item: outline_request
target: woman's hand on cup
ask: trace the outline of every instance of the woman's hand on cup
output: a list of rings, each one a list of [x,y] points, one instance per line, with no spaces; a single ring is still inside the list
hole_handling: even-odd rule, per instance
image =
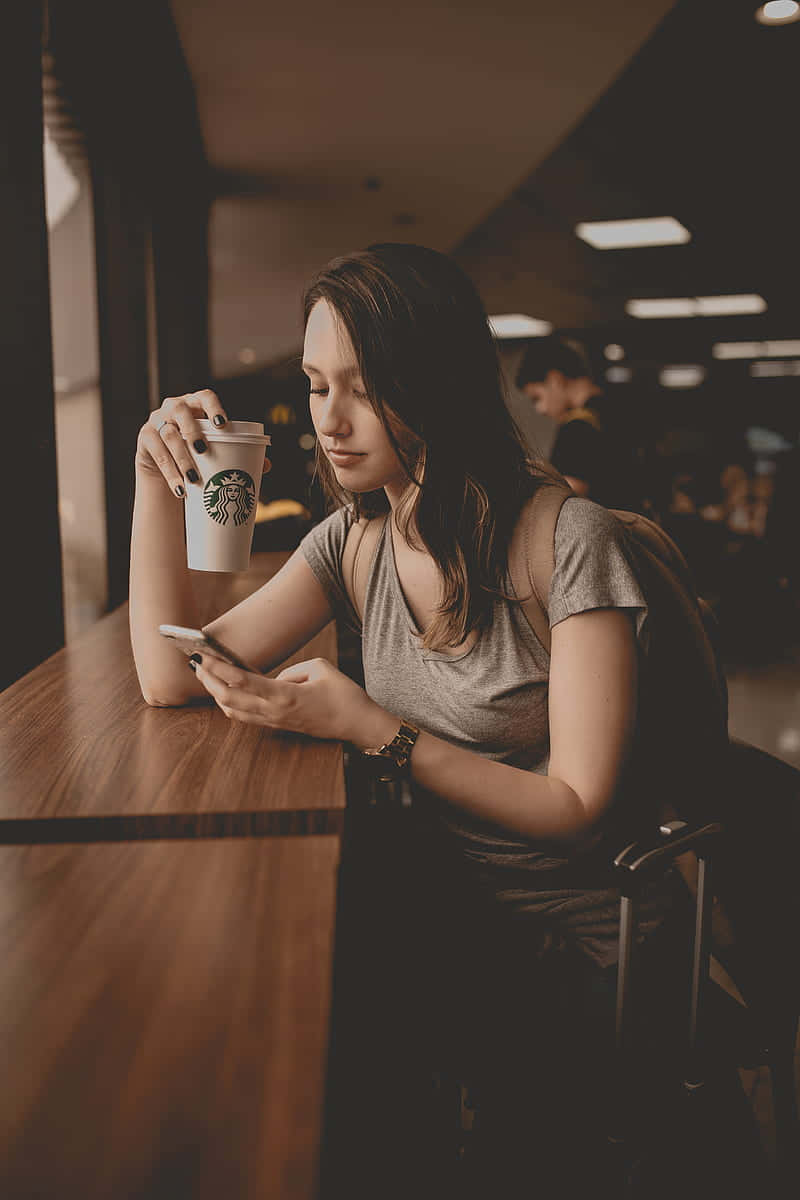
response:
[[[189,447],[197,454],[204,454],[208,449],[203,431],[197,421],[206,418],[222,430],[227,423],[227,417],[217,395],[208,388],[198,392],[166,398],[141,428],[137,443],[136,468],[147,474],[161,473],[174,496],[185,497],[186,485],[198,484],[200,477]],[[263,471],[267,472],[272,465],[265,459]]]
[[[199,482],[200,477],[188,446],[198,454],[204,453],[208,448],[197,419],[208,418],[222,429],[228,420],[216,394],[209,389],[177,397],[169,397],[152,413],[140,431],[137,444],[136,467],[146,473],[160,472],[173,494],[183,498],[187,485]]]

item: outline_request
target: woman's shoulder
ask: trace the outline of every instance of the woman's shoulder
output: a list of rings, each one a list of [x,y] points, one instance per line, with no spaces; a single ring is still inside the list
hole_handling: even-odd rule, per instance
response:
[[[338,562],[341,558],[349,529],[352,523],[352,512],[348,506],[342,506],[323,518],[306,533],[299,545],[307,559],[324,559],[329,563]]]
[[[611,607],[627,607],[646,611],[647,604],[627,543],[624,529],[614,513],[587,498],[571,497],[562,505],[555,532],[554,565],[550,596],[551,625],[569,615],[592,608]]]
[[[588,498],[571,495],[563,504],[559,513],[555,531],[556,547],[561,543],[596,539],[618,542],[623,532],[617,517],[610,510]]]

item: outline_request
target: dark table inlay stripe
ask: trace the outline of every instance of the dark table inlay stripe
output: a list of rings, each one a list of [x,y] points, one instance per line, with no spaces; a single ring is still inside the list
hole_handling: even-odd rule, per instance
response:
[[[0,820],[0,844],[12,845],[18,844],[86,843],[171,839],[249,837],[296,837],[343,833],[344,813],[341,809],[303,809],[305,810],[261,811],[248,813],[215,812],[199,814],[162,814],[150,816],[123,816]]]

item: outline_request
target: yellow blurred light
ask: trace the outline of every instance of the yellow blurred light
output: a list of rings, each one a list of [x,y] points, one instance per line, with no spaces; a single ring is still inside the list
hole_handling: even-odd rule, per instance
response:
[[[290,516],[297,516],[306,519],[310,517],[309,511],[297,501],[290,499],[281,499],[266,503],[258,502],[255,523],[257,524]]]

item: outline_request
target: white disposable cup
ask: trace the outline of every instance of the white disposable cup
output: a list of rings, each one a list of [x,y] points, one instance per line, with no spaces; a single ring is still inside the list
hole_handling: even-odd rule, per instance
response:
[[[265,448],[271,441],[262,424],[255,422],[230,421],[220,430],[209,420],[201,418],[198,422],[208,447],[206,453],[194,455],[201,482],[186,484],[185,515],[187,562],[189,569],[203,571],[236,572],[248,569],[263,467]]]

